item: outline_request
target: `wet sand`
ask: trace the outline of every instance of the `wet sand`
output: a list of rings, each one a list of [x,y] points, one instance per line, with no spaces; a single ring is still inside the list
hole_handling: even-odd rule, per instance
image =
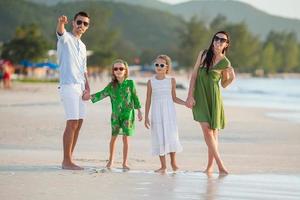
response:
[[[102,173],[100,169],[104,167],[108,156],[108,145],[110,137],[110,105],[109,98],[98,104],[88,104],[88,114],[81,131],[75,153],[75,162],[85,167],[84,171],[77,172],[61,170],[60,166],[62,155],[62,133],[65,125],[63,109],[59,101],[56,84],[15,84],[12,91],[0,90],[0,180],[0,199],[89,199],[93,198],[112,199],[250,199],[300,199],[300,133],[300,123],[274,118],[267,113],[278,112],[276,109],[248,108],[225,106],[228,123],[226,129],[220,132],[220,147],[221,155],[231,174],[225,177],[220,177],[215,172],[211,178],[200,172],[205,168],[207,157],[207,151],[199,125],[193,121],[191,111],[181,106],[176,106],[179,131],[180,138],[184,149],[177,157],[180,171],[174,175],[170,170],[166,175],[154,174],[153,170],[159,167],[158,158],[151,156],[151,150],[150,131],[144,128],[143,123],[136,122],[136,134],[130,141],[129,164],[132,170],[126,173],[120,170],[122,159],[122,144],[120,138],[117,143],[115,164],[112,171]],[[138,93],[144,106],[146,86],[138,84]],[[97,81],[91,83],[91,88],[94,92],[104,87],[105,83]],[[178,89],[177,93],[179,97],[185,99],[187,91]],[[136,82],[143,82],[147,79],[141,79]]]

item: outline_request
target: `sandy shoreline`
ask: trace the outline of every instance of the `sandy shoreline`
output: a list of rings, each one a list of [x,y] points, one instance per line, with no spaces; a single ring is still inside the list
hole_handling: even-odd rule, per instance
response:
[[[75,159],[77,163],[87,168],[84,172],[70,172],[59,169],[62,155],[62,132],[64,128],[64,116],[62,107],[59,101],[56,84],[22,84],[17,83],[12,91],[0,90],[0,122],[0,180],[0,199],[65,199],[64,190],[75,199],[89,198],[116,199],[121,196],[122,192],[129,195],[123,199],[137,199],[143,197],[147,199],[172,199],[198,199],[202,197],[206,199],[230,199],[255,198],[250,193],[257,191],[256,195],[260,195],[261,199],[274,199],[270,191],[277,191],[274,196],[278,199],[299,199],[300,195],[298,191],[300,184],[300,124],[268,116],[267,113],[277,112],[277,109],[248,108],[229,106],[224,105],[228,123],[226,129],[220,132],[220,148],[225,164],[232,174],[219,181],[216,173],[212,179],[199,172],[204,169],[206,162],[206,148],[199,126],[193,121],[191,111],[181,106],[176,106],[179,131],[180,138],[184,149],[182,153],[178,154],[178,163],[181,170],[177,175],[168,174],[164,177],[151,172],[159,166],[158,158],[151,156],[150,132],[144,128],[143,123],[136,123],[136,135],[130,139],[129,163],[132,169],[130,173],[121,173],[118,169],[121,165],[122,155],[121,139],[117,142],[115,171],[107,173],[93,173],[93,169],[104,167],[107,158],[110,133],[110,103],[108,99],[98,104],[88,104],[88,114],[81,132],[75,154]],[[138,84],[138,93],[144,106],[145,100],[145,86]],[[102,82],[92,82],[92,91],[98,91],[106,84]],[[185,99],[187,90],[177,90],[178,96]],[[255,185],[255,178],[264,189],[265,193]],[[286,185],[286,180],[291,180],[294,185]],[[162,188],[162,196],[157,192]],[[236,182],[246,183],[241,186]],[[207,192],[215,189],[216,193]],[[217,182],[217,186],[209,187]]]

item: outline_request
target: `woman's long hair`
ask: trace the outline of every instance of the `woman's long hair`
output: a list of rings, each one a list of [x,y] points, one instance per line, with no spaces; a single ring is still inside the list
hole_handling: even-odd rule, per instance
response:
[[[211,41],[211,43],[208,49],[207,51],[207,49],[202,53],[201,60],[204,55],[206,55],[203,61],[200,65],[202,65],[206,67],[207,69],[207,74],[212,66],[213,68],[213,60],[215,56],[214,54],[213,47],[214,39],[216,35],[220,33],[226,35],[227,39],[226,43],[228,43],[228,46],[223,49],[222,51],[223,55],[228,49],[229,45],[230,41],[229,34],[225,31],[217,31],[219,32],[215,33]]]
[[[127,62],[121,59],[118,59],[113,62],[111,70],[113,71],[111,71],[112,75],[112,79],[111,82],[114,88],[116,88],[118,84],[118,82],[117,78],[114,73],[114,65],[118,63],[122,63],[124,65],[125,69],[124,80],[128,77],[129,71]]]

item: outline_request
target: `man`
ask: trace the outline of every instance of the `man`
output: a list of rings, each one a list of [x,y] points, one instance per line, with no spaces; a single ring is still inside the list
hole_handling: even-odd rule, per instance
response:
[[[72,156],[83,121],[85,114],[85,105],[84,100],[88,100],[90,93],[89,84],[87,78],[86,47],[80,39],[89,26],[90,19],[88,14],[84,12],[78,12],[74,17],[72,24],[73,27],[72,32],[67,32],[64,25],[68,23],[67,17],[63,15],[58,18],[57,31],[56,29],[58,39],[57,44],[57,49],[60,71],[60,95],[64,107],[66,119],[66,126],[64,131],[63,140],[64,157],[62,164],[62,169],[75,170],[82,170],[82,168],[73,163]]]

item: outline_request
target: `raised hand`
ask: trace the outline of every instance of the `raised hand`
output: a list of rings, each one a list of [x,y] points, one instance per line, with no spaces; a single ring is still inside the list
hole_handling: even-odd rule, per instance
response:
[[[67,16],[63,15],[58,18],[58,22],[61,24],[68,24],[68,21]]]

